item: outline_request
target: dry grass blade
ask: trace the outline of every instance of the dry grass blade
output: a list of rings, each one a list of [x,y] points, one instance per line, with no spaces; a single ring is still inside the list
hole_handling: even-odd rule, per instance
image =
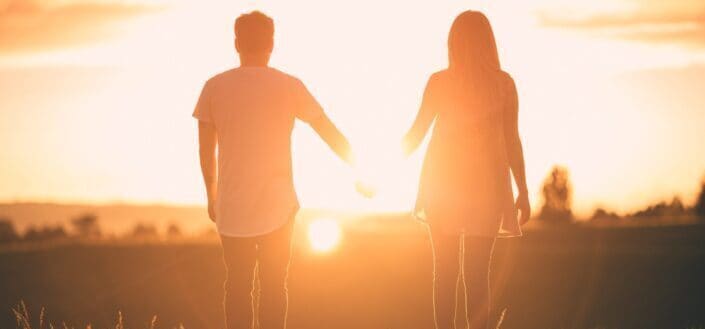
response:
[[[45,312],[45,308],[43,307],[42,307],[40,312],[39,323],[39,329],[44,329]]]
[[[32,329],[30,315],[26,305],[22,300],[17,306],[11,309],[11,310],[15,317],[17,324],[17,329]],[[76,327],[70,327],[63,321],[59,327],[46,320],[46,309],[42,306],[39,317],[39,326],[35,329],[44,329],[45,325],[49,329],[73,329]],[[122,311],[118,311],[118,316],[114,329],[125,329],[124,323],[124,319]],[[154,315],[149,323],[148,329],[157,329],[158,315]],[[178,325],[172,329],[186,329],[182,322]],[[93,329],[92,323],[88,323],[84,329]]]
[[[505,308],[500,314],[497,324],[495,328],[496,329],[500,329],[501,325],[502,324],[506,314],[507,309]]]
[[[25,329],[31,329],[29,314],[24,301],[21,301],[17,307],[12,309],[12,311],[15,316],[18,328]]]
[[[118,311],[118,316],[117,323],[115,327],[115,329],[124,329],[123,319],[123,315],[121,311]]]

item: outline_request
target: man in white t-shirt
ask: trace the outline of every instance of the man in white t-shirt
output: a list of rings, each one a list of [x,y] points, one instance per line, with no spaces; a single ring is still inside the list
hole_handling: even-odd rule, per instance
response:
[[[198,121],[201,166],[207,192],[209,217],[215,222],[221,238],[227,272],[225,287],[225,316],[228,329],[252,328],[253,319],[252,292],[255,263],[259,264],[260,294],[259,324],[262,329],[281,329],[285,327],[287,304],[286,279],[290,254],[290,245],[293,219],[299,207],[292,179],[291,150],[291,134],[296,118],[308,123],[340,158],[352,164],[352,154],[348,142],[323,112],[322,108],[299,79],[267,66],[273,46],[274,25],[272,19],[258,11],[241,15],[235,22],[235,46],[240,58],[241,66],[216,75],[208,80],[203,88],[193,115]]]

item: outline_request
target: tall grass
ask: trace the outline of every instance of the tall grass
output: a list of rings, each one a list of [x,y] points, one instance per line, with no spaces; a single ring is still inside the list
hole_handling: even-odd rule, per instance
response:
[[[73,326],[69,326],[63,321],[59,327],[53,323],[46,321],[46,312],[44,307],[41,308],[39,317],[37,327],[33,327],[31,317],[24,301],[22,301],[15,307],[11,309],[15,317],[18,329],[77,329]],[[122,312],[118,311],[116,323],[113,329],[125,329],[124,320]],[[149,326],[145,329],[156,329],[157,321],[157,317],[156,315],[152,317]],[[84,329],[94,329],[90,323]],[[179,325],[173,329],[184,329],[183,325]]]
[[[17,329],[77,329],[73,326],[69,327],[66,323],[62,322],[60,326],[55,326],[52,322],[46,323],[46,314],[44,306],[41,310],[38,321],[38,327],[32,327],[29,312],[23,300],[16,307],[12,308],[12,311],[15,316],[17,324]],[[125,329],[123,315],[121,311],[118,311],[116,323],[113,329]],[[145,329],[156,329],[157,321],[157,317],[156,315],[152,317],[149,326]],[[501,313],[497,324],[495,328],[499,329],[503,321],[506,314],[506,308]],[[688,329],[705,329],[705,326],[696,326],[685,328]],[[181,323],[178,327],[174,327],[173,329],[185,329]],[[84,329],[94,329],[90,323]],[[602,327],[597,327],[593,329],[602,329]]]

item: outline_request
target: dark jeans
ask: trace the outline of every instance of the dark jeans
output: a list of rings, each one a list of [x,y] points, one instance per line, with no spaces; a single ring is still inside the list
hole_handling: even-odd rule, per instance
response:
[[[261,329],[285,329],[288,298],[286,284],[290,255],[290,248],[293,219],[287,225],[269,234],[253,237],[233,237],[221,236],[221,240],[227,273],[224,287],[225,291],[224,301],[226,325],[227,329],[252,329],[255,322],[255,308],[258,306],[257,319]],[[259,279],[259,291],[254,291],[254,284],[255,272]],[[259,296],[258,305],[253,304],[254,296]]]
[[[455,327],[455,317],[457,289],[459,283],[464,283],[465,306],[465,322],[468,329],[484,329],[488,327],[490,307],[489,280],[489,270],[495,238],[452,235],[446,235],[436,230],[431,226],[429,231],[432,239],[434,262],[434,314],[437,329],[451,329]]]

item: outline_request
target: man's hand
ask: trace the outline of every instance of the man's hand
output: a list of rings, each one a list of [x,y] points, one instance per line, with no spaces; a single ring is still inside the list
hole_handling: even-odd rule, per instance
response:
[[[520,213],[519,224],[522,225],[526,224],[530,219],[531,212],[530,205],[527,192],[520,192],[517,197],[515,205],[517,210],[518,209]]]
[[[208,214],[211,221],[215,223],[216,221],[215,201],[216,200],[209,200],[208,203]]]
[[[215,203],[217,191],[217,170],[216,166],[217,162],[216,156],[217,142],[217,135],[215,126],[207,122],[199,121],[199,152],[201,168],[206,190],[208,203],[208,211],[209,217],[214,223],[216,218],[215,213]]]
[[[208,213],[210,220],[215,223],[216,221],[216,213],[217,187],[217,183],[213,180],[208,180],[212,182],[206,184],[207,186]]]

